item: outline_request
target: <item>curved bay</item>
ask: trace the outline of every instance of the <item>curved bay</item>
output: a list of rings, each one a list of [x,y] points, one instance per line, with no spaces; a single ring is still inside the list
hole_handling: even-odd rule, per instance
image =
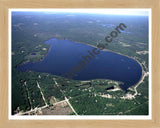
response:
[[[101,79],[107,79],[124,82],[124,84],[120,85],[121,88],[125,90],[131,86],[136,84],[140,79],[142,75],[142,69],[140,65],[137,61],[133,59],[113,52],[107,51],[100,51],[100,53],[91,60],[90,61],[84,69],[82,69],[80,73],[76,74],[76,76],[72,79],[79,80]],[[50,73],[54,75],[58,75],[61,76],[62,74],[70,72],[82,59],[82,56],[86,56],[88,55],[88,51],[92,51],[93,47],[88,45],[72,42],[68,40],[59,40],[54,38],[44,42],[49,45],[50,45],[50,49],[49,49],[48,53],[42,61],[33,63],[34,62],[30,62],[17,67],[18,70],[23,71],[29,70],[39,72]]]

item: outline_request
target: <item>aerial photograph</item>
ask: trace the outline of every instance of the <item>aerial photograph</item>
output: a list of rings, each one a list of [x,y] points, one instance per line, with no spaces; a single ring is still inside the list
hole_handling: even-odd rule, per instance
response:
[[[37,10],[32,9],[33,10],[12,10],[10,13],[11,40],[10,44],[11,48],[10,54],[11,58],[11,79],[10,112],[11,116],[38,116],[47,115],[54,116],[58,115],[75,116],[107,116],[112,115],[125,116],[145,116],[149,115],[149,94],[150,90],[149,79],[150,75],[149,50],[149,11],[145,10],[138,10],[134,9],[130,10],[120,9],[121,10],[111,9],[65,9]]]

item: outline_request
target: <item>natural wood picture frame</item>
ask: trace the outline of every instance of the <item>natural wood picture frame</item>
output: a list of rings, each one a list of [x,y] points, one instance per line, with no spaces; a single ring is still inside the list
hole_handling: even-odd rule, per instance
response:
[[[160,121],[159,117],[160,113],[160,90],[159,83],[160,85],[159,74],[160,70],[159,65],[159,56],[160,54],[158,49],[160,45],[158,44],[160,40],[159,33],[160,35],[160,0],[146,0],[138,1],[118,0],[112,1],[108,0],[102,1],[98,1],[90,0],[92,1],[75,0],[71,1],[61,0],[52,0],[54,1],[46,0],[37,0],[35,1],[31,0],[25,1],[27,0],[0,0],[0,87],[1,85],[0,92],[0,99],[1,103],[0,106],[0,127],[5,128],[14,127],[18,128],[25,127],[55,127],[98,127],[121,127],[119,128],[128,127],[133,127],[131,128],[139,127],[152,128],[150,127],[156,128],[160,127]],[[152,91],[151,95],[152,101],[152,120],[9,120],[8,116],[9,114],[9,101],[8,103],[9,95],[9,73],[8,75],[9,70],[8,68],[9,56],[8,52],[9,48],[8,44],[9,40],[9,25],[8,23],[9,17],[8,13],[10,8],[68,8],[143,8],[141,9],[148,8],[152,8],[152,35],[151,33],[152,39],[152,77]]]

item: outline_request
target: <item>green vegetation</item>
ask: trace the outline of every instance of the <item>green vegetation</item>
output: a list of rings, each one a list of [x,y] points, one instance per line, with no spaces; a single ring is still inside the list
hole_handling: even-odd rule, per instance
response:
[[[53,80],[54,76],[52,75],[47,74],[43,73],[40,74],[41,78],[39,78],[39,84],[46,100],[48,104],[50,104],[50,100],[53,95],[57,100],[57,101],[62,100],[64,100],[64,97],[62,93],[59,88],[58,88]]]
[[[98,96],[93,95],[95,94],[90,93],[85,95],[84,95],[74,98],[73,97],[70,101],[72,105],[75,109],[76,112],[80,115],[127,115],[131,114],[132,111],[129,111],[133,109],[135,113],[133,114],[132,112],[132,116],[133,115],[139,112],[144,106],[138,104],[138,101],[134,100],[124,100],[119,98],[113,99],[105,98]],[[145,110],[140,112],[142,113],[138,113],[144,115],[147,113]],[[83,100],[86,99],[88,100]],[[145,105],[146,107],[146,104]],[[136,109],[137,108],[139,109]]]

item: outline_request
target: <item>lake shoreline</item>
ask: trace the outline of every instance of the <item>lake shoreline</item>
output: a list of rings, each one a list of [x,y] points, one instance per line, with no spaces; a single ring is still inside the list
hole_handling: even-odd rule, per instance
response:
[[[122,56],[125,56],[134,60],[141,66],[141,69],[142,69],[142,74],[141,77],[137,83],[131,86],[136,86],[137,84],[139,84],[140,81],[141,81],[145,73],[145,71],[144,71],[142,64],[138,60],[133,57],[131,57],[127,55],[124,55],[125,54],[119,53],[119,52],[114,52],[114,51],[108,49],[105,49],[105,48],[102,50],[101,51],[108,51],[114,53],[122,55]],[[76,43],[84,44],[95,48],[98,48],[95,46],[90,44],[87,44],[82,42],[75,42]],[[74,41],[73,41],[74,42]]]
[[[144,72],[143,68],[140,62],[136,59],[132,57],[127,56],[129,55],[124,55],[121,53],[115,52],[111,50],[105,49],[101,50],[104,51],[105,51],[113,53],[118,54],[122,56],[124,56],[131,59],[135,61],[140,65],[142,72],[142,74],[139,80],[138,81],[138,82],[136,82],[136,84],[132,85],[130,86],[134,86],[138,84],[137,83],[140,83],[139,82],[140,81],[141,81],[144,74],[143,72]],[[43,61],[44,59],[49,53],[52,47],[52,44],[48,44],[46,45],[50,45],[49,49],[47,49],[47,52],[45,56],[44,54],[44,58],[43,56],[39,61],[35,62],[27,62],[24,64],[29,63],[34,63],[32,64]],[[87,45],[93,48],[98,48],[95,46],[90,44],[86,44],[82,42],[77,42],[71,41],[67,39],[64,39],[66,40],[63,39],[59,39],[62,40],[66,41],[65,40],[72,42],[73,43],[75,43]],[[55,39],[57,38],[53,38],[51,39]],[[31,70],[27,70],[25,71],[29,71]],[[46,42],[45,40],[44,44]],[[111,80],[113,79],[108,79]]]

